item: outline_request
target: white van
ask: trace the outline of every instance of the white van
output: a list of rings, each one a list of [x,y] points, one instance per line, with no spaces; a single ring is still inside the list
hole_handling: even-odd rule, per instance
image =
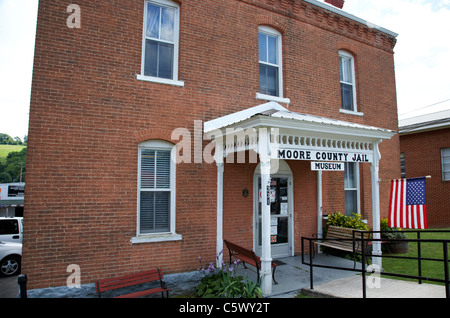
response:
[[[23,217],[0,217],[0,241],[7,242],[22,243],[23,237]]]

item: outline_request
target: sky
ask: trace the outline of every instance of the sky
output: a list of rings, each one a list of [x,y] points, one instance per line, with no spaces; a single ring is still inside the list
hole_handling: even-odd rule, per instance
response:
[[[345,0],[344,11],[394,32],[398,34],[394,57],[396,69],[397,101],[400,119],[433,112],[450,109],[450,42],[448,34],[450,30],[450,0]],[[6,133],[13,137],[23,137],[28,134],[28,122],[34,52],[34,43],[38,0],[0,0],[0,133]]]

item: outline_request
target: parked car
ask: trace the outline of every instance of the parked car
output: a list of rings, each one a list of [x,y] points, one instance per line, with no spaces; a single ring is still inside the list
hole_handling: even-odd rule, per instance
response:
[[[23,243],[23,217],[0,217],[0,241],[5,242]]]
[[[21,267],[22,245],[21,243],[5,242],[0,241],[0,276],[12,276],[20,273]]]

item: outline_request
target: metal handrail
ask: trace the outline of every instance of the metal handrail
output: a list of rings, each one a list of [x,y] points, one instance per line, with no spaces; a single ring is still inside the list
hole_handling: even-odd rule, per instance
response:
[[[318,267],[352,271],[361,272],[362,276],[363,298],[366,298],[366,273],[368,272],[366,266],[366,258],[371,257],[409,259],[418,260],[418,276],[384,272],[379,273],[386,276],[400,277],[404,278],[417,279],[420,285],[423,280],[444,283],[445,285],[446,298],[450,298],[449,258],[448,251],[450,240],[434,239],[421,239],[420,233],[435,233],[439,232],[450,233],[450,231],[442,230],[408,230],[409,233],[413,232],[417,232],[417,239],[387,239],[389,238],[376,239],[372,238],[374,233],[386,233],[391,232],[395,233],[399,231],[368,231],[358,232],[359,238],[355,237],[355,231],[353,237],[353,242],[361,242],[362,249],[361,252],[353,252],[352,254],[361,256],[361,269],[317,264],[313,264],[312,256],[313,254],[313,241],[323,240],[320,238],[310,238],[302,237],[302,264],[310,266],[310,288],[313,289],[313,267]],[[409,256],[387,255],[384,254],[378,255],[370,253],[369,256],[367,247],[369,242],[380,242],[387,243],[396,241],[407,242],[416,242],[418,247],[417,252],[417,257]],[[444,279],[425,277],[422,276],[422,261],[432,261],[443,262],[444,266]],[[427,258],[421,256],[421,248],[422,243],[441,243],[443,247],[443,258]],[[305,240],[309,241],[309,247],[310,263],[306,262],[304,257],[305,253]],[[337,240],[352,240],[350,239],[334,239]],[[369,234],[369,239],[363,236]]]

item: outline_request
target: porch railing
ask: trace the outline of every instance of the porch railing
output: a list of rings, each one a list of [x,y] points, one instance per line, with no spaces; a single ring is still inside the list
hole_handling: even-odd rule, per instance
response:
[[[408,230],[408,233],[416,233],[416,239],[386,239],[388,238],[376,239],[372,238],[374,233],[381,233],[398,232],[396,231],[370,231],[358,232],[356,236],[355,231],[352,239],[354,243],[359,242],[361,247],[361,252],[353,252],[353,257],[360,257],[361,261],[361,268],[354,268],[326,265],[314,263],[313,259],[314,251],[314,242],[323,240],[320,238],[310,238],[302,237],[302,264],[310,266],[310,288],[313,289],[314,283],[313,267],[318,267],[360,272],[362,277],[362,286],[363,298],[366,298],[367,294],[366,277],[367,273],[372,274],[374,269],[368,267],[370,259],[374,257],[385,258],[391,258],[413,260],[417,260],[417,275],[404,274],[380,271],[379,274],[387,276],[406,278],[417,280],[420,285],[423,280],[434,282],[443,283],[445,287],[446,298],[450,298],[449,258],[449,253],[448,249],[450,245],[450,240],[436,239],[425,239],[421,238],[421,234],[428,233],[450,233],[450,231],[440,230]],[[382,253],[382,255],[372,254],[370,246],[375,242],[379,242],[386,244],[393,242],[405,242],[417,244],[417,256],[405,256]],[[443,265],[443,278],[425,277],[422,272],[422,261],[441,262]],[[422,256],[423,243],[428,243],[441,244],[443,258],[431,258]],[[309,251],[309,263],[305,258]],[[309,246],[308,252],[306,252],[305,246]],[[368,233],[370,238],[365,238]],[[344,239],[335,239],[339,241]]]

